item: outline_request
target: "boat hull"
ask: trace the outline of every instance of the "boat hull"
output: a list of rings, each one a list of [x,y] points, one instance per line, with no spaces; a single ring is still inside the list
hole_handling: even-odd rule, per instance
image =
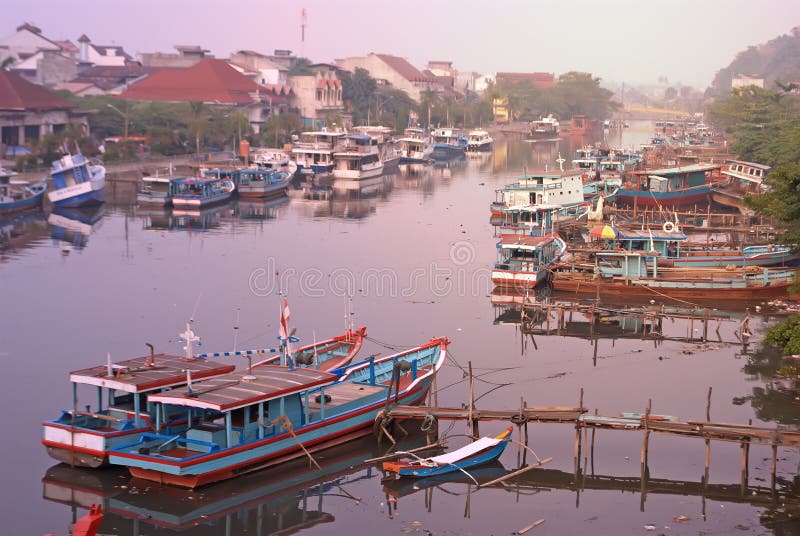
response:
[[[354,412],[327,419],[295,430],[296,439],[287,433],[233,449],[234,452],[221,452],[216,455],[203,456],[207,459],[194,463],[165,461],[157,464],[145,457],[127,452],[124,457],[112,454],[110,463],[121,463],[128,466],[132,476],[165,484],[188,488],[195,488],[231,478],[242,474],[267,468],[305,455],[299,443],[312,453],[342,444],[355,438],[370,433],[379,411],[385,407],[385,401],[380,401]],[[423,401],[432,380],[432,376],[424,377],[411,389],[400,395],[396,401],[400,404],[417,405]]]
[[[231,198],[232,192],[224,192],[217,195],[205,197],[189,196],[185,197],[181,196],[177,196],[173,197],[172,202],[175,207],[204,207],[224,202]]]
[[[48,197],[55,207],[68,207],[72,208],[100,204],[105,201],[105,178],[88,181],[49,192]]]
[[[633,205],[644,207],[684,207],[707,203],[709,200],[711,192],[711,187],[706,185],[689,189],[671,192],[658,192],[638,190],[634,190],[621,188],[617,191],[617,201],[622,204]]]
[[[698,280],[633,279],[628,282],[598,279],[565,277],[555,272],[551,280],[554,290],[588,294],[613,295],[631,295],[652,297],[705,299],[712,298],[716,300],[779,297],[788,295],[788,289],[794,280],[790,278],[772,281],[768,284],[747,284],[755,281],[738,279]]]
[[[40,191],[26,199],[4,203],[0,203],[0,214],[10,214],[36,208],[40,206],[47,187],[43,187]]]
[[[547,280],[549,271],[543,270],[539,270],[535,272],[518,272],[502,270],[492,270],[492,283],[497,287],[513,289],[525,290],[534,288]]]
[[[164,195],[156,195],[152,194],[139,193],[137,196],[137,203],[152,206],[166,206],[170,205],[172,201],[170,196]]]
[[[42,443],[46,448],[48,454],[54,459],[61,462],[81,467],[96,468],[108,465],[109,461],[108,454],[110,449],[130,442],[151,429],[146,427],[123,431],[106,432],[66,426],[51,422],[45,422]]]
[[[289,184],[288,178],[286,181],[281,181],[280,183],[266,184],[257,184],[239,185],[238,188],[239,195],[245,197],[266,197],[272,195],[276,195],[286,190]]]

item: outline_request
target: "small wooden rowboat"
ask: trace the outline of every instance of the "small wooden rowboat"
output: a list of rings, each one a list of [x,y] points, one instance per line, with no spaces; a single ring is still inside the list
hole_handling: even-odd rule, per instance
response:
[[[510,440],[513,427],[508,427],[505,431],[494,437],[483,437],[457,450],[437,456],[423,459],[418,457],[412,461],[391,461],[383,463],[383,470],[395,473],[399,476],[418,477],[427,477],[465,469],[494,461],[503,453]]]

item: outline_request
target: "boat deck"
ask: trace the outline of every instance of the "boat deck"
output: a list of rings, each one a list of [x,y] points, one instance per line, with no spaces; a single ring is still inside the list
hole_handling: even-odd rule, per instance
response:
[[[326,411],[336,407],[344,405],[354,401],[376,393],[386,392],[387,386],[348,382],[334,385],[323,390],[324,394],[331,399],[329,401],[326,397],[325,406]],[[321,408],[321,402],[316,400],[319,395],[316,395],[309,400],[309,409],[311,413],[318,413]]]

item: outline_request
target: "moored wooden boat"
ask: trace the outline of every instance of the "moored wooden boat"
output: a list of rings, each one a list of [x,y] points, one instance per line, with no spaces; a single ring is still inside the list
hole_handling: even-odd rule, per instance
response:
[[[224,202],[230,198],[235,189],[235,185],[231,179],[210,176],[208,177],[193,177],[177,179],[173,180],[173,192],[172,199],[173,205],[177,208],[185,207],[194,208],[204,207],[218,203]]]
[[[388,471],[396,474],[400,477],[408,477],[423,478],[458,471],[463,471],[472,467],[488,463],[498,459],[510,441],[513,427],[509,427],[500,434],[494,437],[482,437],[463,447],[454,451],[436,456],[425,458],[416,457],[410,461],[395,461],[383,462],[382,467],[384,471]]]
[[[14,181],[2,182],[3,177],[0,174],[0,215],[10,214],[40,207],[47,187],[45,182],[30,184],[20,181]]]
[[[238,171],[238,192],[240,196],[249,197],[265,197],[273,195],[278,195],[284,192],[289,184],[291,176],[289,172],[255,168],[242,169]]]
[[[137,203],[142,204],[165,206],[171,204],[172,200],[172,179],[177,177],[168,177],[146,176],[142,178],[142,183],[137,194]]]
[[[194,389],[178,389],[149,397],[147,401],[158,407],[165,405],[196,408],[221,413],[221,418],[196,422],[183,434],[146,434],[138,441],[115,448],[111,458],[112,463],[127,466],[133,476],[168,484],[193,488],[271,466],[351,439],[368,432],[380,410],[391,401],[402,404],[414,404],[422,401],[436,372],[444,362],[448,340],[438,337],[421,346],[379,359],[372,358],[330,373],[306,368],[295,368],[267,365],[209,380]]]
[[[108,463],[108,449],[136,440],[142,433],[157,430],[170,434],[185,428],[190,418],[186,411],[162,411],[158,415],[146,409],[145,397],[149,394],[185,384],[192,380],[198,380],[232,372],[235,366],[191,357],[191,344],[187,343],[187,355],[154,354],[112,363],[109,356],[108,363],[70,373],[74,405],[71,410],[63,410],[58,418],[43,423],[44,431],[42,442],[50,456],[59,461],[73,465],[96,468]],[[78,386],[92,386],[97,388],[97,406],[93,411],[88,405],[84,411],[77,408]]]
[[[556,236],[540,236],[518,235],[509,234],[501,236],[501,240],[497,245],[499,261],[494,265],[491,275],[494,286],[524,290],[533,288],[547,279],[552,265],[564,253],[566,246],[563,240]]]

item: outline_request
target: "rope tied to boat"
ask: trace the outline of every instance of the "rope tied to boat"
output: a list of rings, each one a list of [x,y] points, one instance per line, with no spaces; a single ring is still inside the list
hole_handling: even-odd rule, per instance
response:
[[[436,417],[431,414],[426,414],[419,429],[423,432],[427,432],[431,430],[436,423]]]
[[[282,415],[270,421],[270,424],[275,425],[279,425],[293,437],[314,466],[321,471],[321,466],[317,462],[309,451],[305,447],[296,434],[290,419],[286,415]]]

